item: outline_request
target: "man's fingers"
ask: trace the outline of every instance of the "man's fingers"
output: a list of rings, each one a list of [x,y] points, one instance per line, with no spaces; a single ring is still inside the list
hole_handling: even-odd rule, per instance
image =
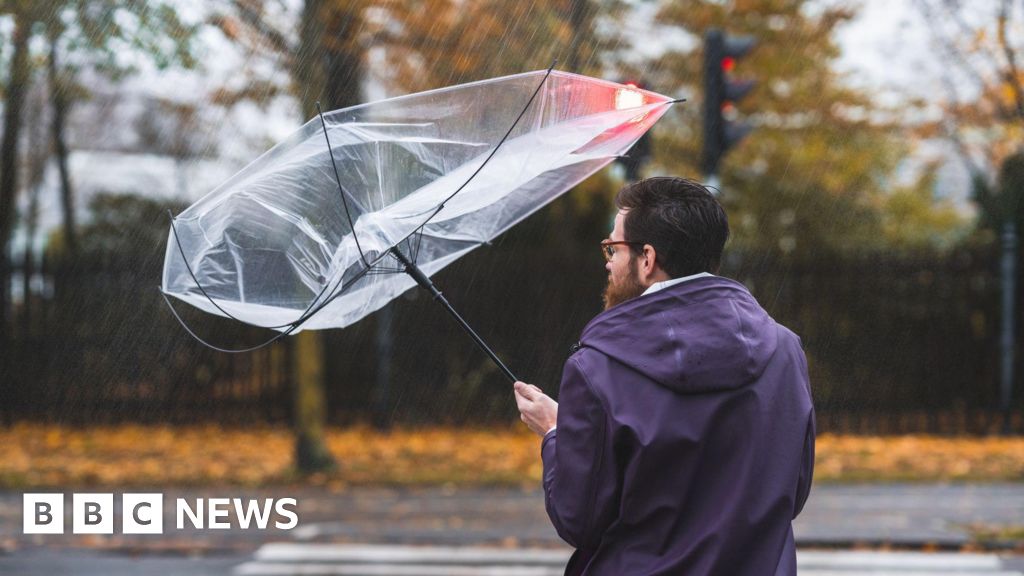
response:
[[[514,383],[514,388],[516,392],[524,398],[528,400],[533,400],[535,393],[532,386],[523,382],[518,381]]]
[[[529,408],[533,401],[521,394],[519,390],[516,390],[514,394],[517,406],[517,407],[521,412],[526,409]]]
[[[528,402],[517,390],[514,394],[516,403],[518,408],[522,410],[524,406]]]

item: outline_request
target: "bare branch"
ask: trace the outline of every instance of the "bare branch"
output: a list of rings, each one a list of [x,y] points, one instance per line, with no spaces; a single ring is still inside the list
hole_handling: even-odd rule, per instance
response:
[[[989,88],[989,84],[980,70],[972,63],[968,59],[961,49],[945,34],[939,28],[939,24],[942,20],[942,16],[936,14],[927,0],[915,0],[929,28],[934,42],[943,53],[946,59],[977,84],[983,94]],[[999,114],[1005,116],[1009,116],[1013,113],[1005,108],[1002,102],[996,99],[993,103]],[[950,16],[954,16],[953,12],[959,7],[955,4],[950,4],[950,0],[946,0],[945,4]],[[967,25],[962,19],[954,18],[958,23],[959,28]]]
[[[960,125],[961,127],[959,106],[954,106],[951,114],[954,120],[947,122],[942,122],[941,124],[946,136],[950,141],[967,170],[974,177],[978,177],[985,179],[986,171],[980,166],[974,162],[966,145],[960,133]],[[943,76],[943,82],[944,86],[954,104],[958,104],[959,98],[955,86],[948,76]]]
[[[293,54],[295,48],[282,33],[267,23],[263,16],[262,9],[252,0],[233,0],[232,4],[242,22],[255,32],[276,51],[285,55]]]

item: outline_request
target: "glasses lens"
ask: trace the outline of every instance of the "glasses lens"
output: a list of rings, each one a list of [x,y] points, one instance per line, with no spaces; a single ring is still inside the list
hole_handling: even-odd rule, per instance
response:
[[[614,247],[611,245],[602,245],[602,251],[606,260],[610,262],[613,258],[615,253]]]

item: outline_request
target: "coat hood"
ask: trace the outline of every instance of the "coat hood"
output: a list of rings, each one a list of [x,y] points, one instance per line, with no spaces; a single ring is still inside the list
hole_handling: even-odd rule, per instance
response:
[[[598,315],[585,327],[580,342],[582,346],[593,348],[677,393],[692,394],[729,390],[749,384],[762,373],[778,346],[778,326],[743,285],[727,278],[709,276],[686,281],[628,301]]]

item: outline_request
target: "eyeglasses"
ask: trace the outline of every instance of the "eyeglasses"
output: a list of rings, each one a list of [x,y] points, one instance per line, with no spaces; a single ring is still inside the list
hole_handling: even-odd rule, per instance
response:
[[[607,262],[610,262],[613,258],[616,252],[613,246],[620,245],[643,246],[644,242],[617,241],[604,240],[600,242],[602,253]]]

